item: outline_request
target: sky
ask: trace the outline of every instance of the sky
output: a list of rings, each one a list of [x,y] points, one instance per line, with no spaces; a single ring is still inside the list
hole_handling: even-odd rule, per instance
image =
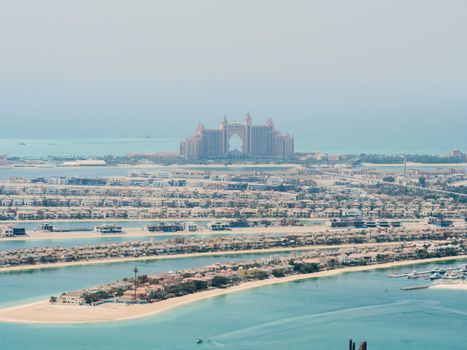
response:
[[[278,128],[294,134],[298,148],[310,150],[350,150],[392,152],[400,151],[444,153],[458,146],[467,152],[467,2],[460,0],[437,1],[429,0],[305,0],[196,1],[120,0],[17,0],[1,2],[0,10],[0,138],[141,137],[148,134],[154,137],[188,137],[200,120],[208,127],[217,127],[224,114],[231,120],[242,120],[248,110],[257,124],[271,117]]]

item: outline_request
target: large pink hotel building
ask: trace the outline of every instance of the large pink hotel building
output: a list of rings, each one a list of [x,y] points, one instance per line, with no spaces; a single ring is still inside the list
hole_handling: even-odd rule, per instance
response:
[[[283,134],[274,128],[274,124],[270,119],[263,125],[252,125],[251,117],[248,113],[242,123],[234,122],[230,122],[224,117],[219,129],[206,129],[202,123],[198,126],[193,136],[182,141],[180,148],[180,152],[181,156],[188,159],[201,160],[235,157],[268,158],[288,158],[294,155],[294,137],[288,134]],[[238,139],[235,141],[241,141],[241,145],[236,146],[231,144],[233,139]]]

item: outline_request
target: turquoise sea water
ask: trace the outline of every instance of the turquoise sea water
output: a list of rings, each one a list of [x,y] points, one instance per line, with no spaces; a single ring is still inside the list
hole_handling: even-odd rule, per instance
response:
[[[143,349],[272,349],[313,349],[334,350],[347,349],[348,339],[367,340],[371,349],[391,350],[396,349],[464,349],[467,336],[467,294],[462,291],[438,290],[427,289],[408,292],[400,291],[401,287],[424,282],[387,278],[388,273],[413,270],[411,266],[396,269],[342,274],[338,276],[316,279],[259,288],[210,299],[178,308],[163,314],[134,320],[92,325],[32,325],[0,323],[0,337],[3,348],[12,350],[19,349]],[[130,273],[131,263],[64,268],[31,272],[0,274],[0,306],[39,299],[61,291],[89,286],[119,278]],[[139,264],[142,273],[164,271],[208,264],[221,259],[217,257],[159,261]],[[197,337],[210,338],[210,342],[199,345],[194,343]],[[236,257],[226,257],[222,260],[231,260]]]
[[[121,156],[131,152],[136,153],[159,152],[178,152],[181,139],[175,138],[115,138],[83,139],[71,139],[73,138],[61,139],[57,138],[53,139],[19,139],[11,138],[9,139],[0,139],[0,153],[6,153],[12,155],[28,157],[67,156],[95,156],[110,155]]]
[[[63,156],[94,156],[111,155],[120,156],[129,153],[172,152],[178,152],[182,137],[168,138],[126,138],[122,137],[80,138],[62,138],[58,137],[52,138],[0,138],[0,153],[6,153],[12,155],[30,157]],[[365,138],[359,138],[337,137],[332,133],[324,133],[329,136],[324,139],[317,141],[316,137],[310,137],[310,134],[295,135],[295,151],[300,152],[308,152],[321,151],[327,153],[378,153],[383,154],[406,153],[448,154],[454,147],[466,148],[464,143],[454,140],[446,140],[438,139],[434,144],[431,139],[422,134],[417,143],[412,140],[415,134],[411,135],[409,143],[400,142],[382,142],[376,135],[376,139],[371,139],[370,134]],[[185,137],[192,136],[188,133]]]
[[[8,238],[0,238],[0,250],[40,247],[70,247],[82,245],[118,243],[133,241],[148,241],[172,239],[175,237],[193,237],[199,239],[206,238],[243,235],[244,234],[249,234],[241,231],[234,233],[226,233],[222,234],[218,232],[213,234],[208,231],[202,231],[195,235],[189,232],[179,231],[176,236],[165,234],[161,232],[153,233],[148,233],[142,236],[128,236],[124,234],[114,237],[110,237],[105,235],[89,238],[66,238],[42,239],[32,239],[12,240]],[[62,222],[58,221],[52,223],[55,228],[62,229],[92,229],[97,225],[108,223],[108,221],[84,221]],[[127,220],[125,221],[113,221],[112,223],[119,225],[125,228],[144,228],[146,224],[152,223],[149,221]],[[24,228],[27,232],[37,229],[41,223],[33,222],[17,222],[14,226]],[[323,225],[326,221],[313,219],[306,219],[301,222],[309,226]],[[200,220],[195,222],[200,226],[205,226],[213,220]],[[287,232],[278,232],[273,235],[281,235]],[[74,232],[69,234],[76,234]]]
[[[109,237],[104,235],[93,238],[59,238],[38,240],[9,240],[6,238],[0,239],[0,250],[20,249],[38,247],[65,247],[65,248],[77,246],[101,244],[121,243],[135,241],[154,241],[172,239],[179,237],[193,238],[200,239],[216,237],[234,236],[241,235],[241,233],[235,234],[209,234],[197,235],[195,236],[187,232],[186,234],[174,236],[158,234],[150,234],[143,236],[125,236],[125,235],[113,237]]]
[[[54,228],[61,229],[72,229],[76,230],[83,229],[93,229],[97,225],[108,223],[110,222],[105,220],[94,221],[79,220],[75,221],[52,221]],[[125,219],[127,220],[116,221],[112,221],[112,223],[119,225],[125,228],[144,228],[148,224],[152,223],[151,220],[143,220]],[[36,222],[26,221],[20,221],[15,223],[18,225],[16,226],[25,228],[28,231],[37,229],[40,227],[40,223]],[[321,225],[325,224],[327,220],[317,219],[301,219],[300,222],[304,225],[310,226]],[[196,224],[200,226],[206,226],[214,220],[209,219],[201,220],[197,219]],[[162,220],[163,221],[170,221],[170,219]],[[186,219],[185,221],[190,221],[190,219]]]

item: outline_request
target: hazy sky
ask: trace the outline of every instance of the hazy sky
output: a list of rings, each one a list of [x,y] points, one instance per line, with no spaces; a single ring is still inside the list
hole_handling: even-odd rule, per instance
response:
[[[224,112],[230,119],[241,119],[249,109],[255,121],[262,122],[270,116],[279,128],[295,134],[298,146],[308,144],[314,150],[338,149],[432,151],[443,152],[455,147],[467,148],[467,2],[463,0],[432,1],[428,0],[266,1],[208,1],[78,0],[16,0],[1,2],[0,11],[0,137],[81,137],[112,136],[139,137],[147,133],[157,137],[183,137],[191,134],[199,120],[210,126],[217,126]]]

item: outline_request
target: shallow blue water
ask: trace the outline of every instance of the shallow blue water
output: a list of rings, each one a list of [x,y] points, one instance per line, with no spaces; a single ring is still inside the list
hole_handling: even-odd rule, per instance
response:
[[[98,221],[90,221],[83,220],[79,221],[56,221],[50,222],[54,228],[59,229],[71,230],[86,229],[93,229],[96,225],[107,224],[112,223],[120,226],[124,228],[143,228],[147,225],[153,223],[150,221],[133,220],[111,221],[106,220]],[[16,226],[24,228],[28,231],[38,229],[42,223],[34,222],[23,221],[21,222],[15,222]],[[207,226],[207,224],[214,220],[201,220],[196,222],[196,224],[202,226]],[[188,218],[186,221],[190,221]]]
[[[154,241],[172,239],[179,237],[193,237],[197,239],[215,237],[236,236],[241,234],[218,234],[214,235],[207,233],[208,234],[194,236],[188,233],[186,235],[172,236],[155,234],[144,236],[125,236],[125,235],[114,237],[101,236],[94,238],[72,238],[58,239],[30,240],[16,240],[0,239],[0,250],[5,250],[40,247],[65,247],[65,248],[77,246],[101,244],[120,243],[134,241]]]
[[[100,221],[90,221],[82,220],[80,221],[54,221],[50,223],[54,228],[67,230],[92,229],[97,225],[112,223],[123,227],[124,228],[143,228],[147,225],[153,223],[150,221],[133,220],[109,221],[104,220]],[[42,223],[34,222],[22,221],[20,222],[14,222],[17,227],[25,228],[28,231],[38,229]],[[303,219],[299,221],[304,225],[311,226],[322,225],[326,223],[326,220],[318,219]],[[196,220],[196,225],[206,227],[211,222],[215,220],[211,219],[207,219],[205,220]],[[183,221],[189,222],[191,220],[187,218]],[[172,220],[168,219],[163,221],[169,222]],[[408,222],[408,220],[402,220],[402,222]]]
[[[57,246],[66,247],[71,247],[79,245],[85,245],[105,243],[118,243],[139,240],[149,241],[154,240],[174,239],[173,235],[166,235],[161,232],[149,233],[144,236],[128,236],[122,235],[118,237],[108,237],[103,235],[93,238],[61,238],[41,240],[37,239],[31,240],[27,239],[23,240],[10,240],[7,238],[0,238],[0,250],[39,247],[53,247]],[[108,223],[110,221],[86,221],[63,222],[53,222],[52,225],[58,229],[92,229],[97,225]],[[129,220],[124,221],[112,221],[113,224],[119,225],[125,228],[143,228],[152,222],[147,221]],[[230,233],[222,234],[212,234],[208,231],[204,231],[202,235],[194,235],[188,232],[180,231],[178,236],[179,238],[181,233],[185,233],[182,237],[194,237],[198,238],[211,237],[235,236],[243,234],[241,231],[234,234]],[[14,226],[25,228],[27,232],[37,229],[41,224],[37,222],[18,222]],[[311,226],[322,225],[327,221],[313,219],[304,219],[302,224]],[[195,223],[200,226],[205,226],[213,220],[200,220]],[[277,235],[284,234],[279,232]]]
[[[464,349],[467,336],[467,294],[462,291],[448,291],[427,289],[408,292],[401,291],[400,287],[424,282],[387,278],[388,273],[413,270],[413,266],[404,268],[344,274],[336,276],[265,287],[214,298],[182,307],[160,315],[135,320],[94,325],[67,326],[25,325],[0,323],[0,338],[5,349],[143,349],[292,349],[346,349],[349,338],[368,341],[370,349]],[[129,275],[132,263],[66,268],[25,273],[0,274],[0,305],[22,302],[48,296],[56,292],[89,286]],[[160,261],[138,264],[143,272],[154,272],[202,265],[221,260],[217,257]],[[197,337],[210,338],[210,342],[199,345],[194,343]]]

